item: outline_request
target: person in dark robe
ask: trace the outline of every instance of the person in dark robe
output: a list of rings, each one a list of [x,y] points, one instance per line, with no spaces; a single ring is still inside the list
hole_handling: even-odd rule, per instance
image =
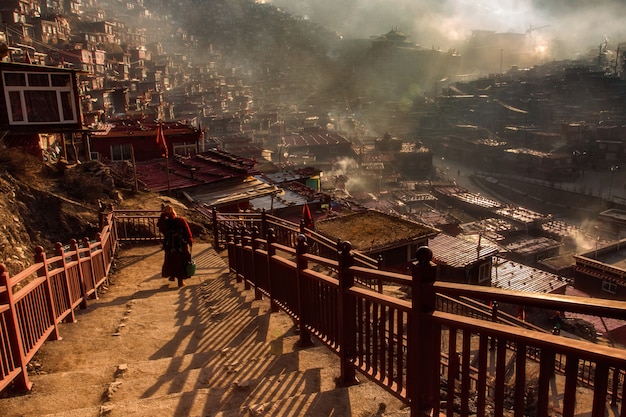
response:
[[[182,287],[185,285],[184,280],[188,278],[187,271],[187,265],[191,260],[191,253],[193,241],[193,237],[186,219],[177,215],[173,207],[169,205],[165,205],[157,222],[157,227],[163,235],[163,240],[164,260],[162,267],[162,276],[167,278],[171,281],[178,280],[178,287]]]

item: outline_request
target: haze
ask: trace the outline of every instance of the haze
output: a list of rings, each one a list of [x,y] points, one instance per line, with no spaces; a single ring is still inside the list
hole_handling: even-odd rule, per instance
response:
[[[558,41],[560,51],[550,51],[553,56],[572,56],[595,48],[607,39],[614,44],[623,41],[623,18],[626,14],[626,2],[610,0],[589,1],[571,0],[436,0],[432,1],[396,0],[257,0],[258,2],[271,4],[295,15],[301,16],[339,33],[345,38],[367,38],[385,33],[395,27],[409,36],[410,40],[426,48],[432,47],[445,49],[458,47],[473,30],[487,30],[499,32],[531,33],[539,40]]]

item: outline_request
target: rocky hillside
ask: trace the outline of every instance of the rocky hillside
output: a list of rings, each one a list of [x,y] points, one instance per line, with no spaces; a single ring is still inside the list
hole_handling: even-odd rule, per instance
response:
[[[60,161],[53,164],[42,163],[35,158],[21,152],[6,149],[0,151],[0,243],[1,259],[12,276],[34,262],[34,247],[43,246],[47,255],[52,255],[55,242],[68,243],[73,239],[81,240],[85,237],[92,239],[96,237],[99,230],[99,208],[101,204],[126,209],[158,209],[167,197],[146,191],[134,192],[125,178],[108,167],[94,161],[71,166]],[[204,229],[204,219],[181,206],[179,211],[189,218],[194,234],[201,237],[207,235]]]

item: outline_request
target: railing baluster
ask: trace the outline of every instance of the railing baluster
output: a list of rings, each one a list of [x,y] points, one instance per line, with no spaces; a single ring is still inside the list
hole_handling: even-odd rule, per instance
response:
[[[515,382],[514,405],[514,417],[524,417],[526,385],[526,344],[522,343],[516,343],[515,360]]]
[[[504,413],[505,386],[506,368],[506,356],[507,350],[506,341],[503,337],[496,340],[496,359],[494,391],[494,404],[495,402],[494,413],[494,417],[502,417]]]
[[[488,338],[485,334],[480,334],[479,338],[478,361],[477,391],[477,416],[484,416],[486,407],[487,382],[487,364],[488,342]]]
[[[537,415],[548,417],[550,383],[554,377],[555,353],[551,350],[547,348],[541,349],[540,362],[540,366],[538,386],[537,397]]]
[[[461,380],[461,416],[465,417],[469,415],[469,404],[470,378],[470,365],[471,343],[471,334],[468,328],[463,330],[462,337],[462,341]]]
[[[595,386],[593,402],[592,417],[604,417],[606,412],[606,391],[608,387],[608,375],[609,367],[603,363],[597,363],[594,376],[594,384]]]
[[[573,417],[575,412],[576,398],[576,386],[579,362],[579,358],[570,355],[567,359],[565,367],[565,383],[563,399],[563,417]]]
[[[448,329],[448,363],[447,384],[446,405],[447,415],[451,417],[454,415],[454,400],[456,392],[456,380],[458,377],[458,361],[456,343],[457,345],[457,329],[452,327]]]

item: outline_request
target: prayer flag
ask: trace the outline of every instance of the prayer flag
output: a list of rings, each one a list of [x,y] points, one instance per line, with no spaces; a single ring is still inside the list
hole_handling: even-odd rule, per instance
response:
[[[303,207],[302,217],[304,224],[305,227],[309,229],[313,229],[314,227],[313,219],[308,205],[306,202]]]
[[[161,123],[159,123],[158,126],[157,133],[156,142],[159,146],[162,153],[162,156],[167,158],[168,156],[168,149],[163,129]]]

